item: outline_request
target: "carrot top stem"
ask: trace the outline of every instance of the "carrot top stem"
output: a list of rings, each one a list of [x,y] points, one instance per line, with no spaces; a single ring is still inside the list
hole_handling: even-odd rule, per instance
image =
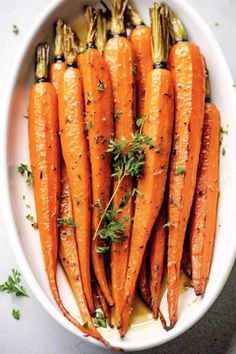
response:
[[[107,38],[108,28],[107,18],[106,14],[101,10],[103,9],[98,9],[97,12],[97,17],[96,36],[96,45],[100,53],[103,54],[106,42],[107,42]]]
[[[56,34],[55,39],[55,44],[54,55],[55,61],[59,61],[59,60],[63,61],[64,59],[63,41],[63,26],[64,24],[62,20],[60,19],[58,19],[56,23],[55,30]]]
[[[169,10],[167,6],[163,5],[159,5],[155,3],[153,7],[150,10],[151,23],[152,37],[152,50],[153,62],[155,67],[167,67],[169,48],[169,33],[168,22]]]
[[[87,6],[85,12],[85,16],[87,20],[89,27],[87,37],[87,48],[94,48],[95,46],[96,33],[97,21],[97,17],[96,10],[90,6]]]
[[[172,39],[176,42],[186,41],[188,40],[188,36],[185,28],[182,22],[176,15],[173,11],[169,9],[169,23],[170,31]]]
[[[127,4],[128,0],[112,0],[112,11],[111,28],[111,32],[113,36],[121,35],[125,35],[124,14]]]
[[[76,66],[77,56],[77,52],[78,46],[75,39],[75,35],[70,26],[64,25],[63,28],[63,42],[65,59],[67,64],[67,66]]]
[[[134,27],[139,26],[144,24],[142,19],[138,12],[129,4],[127,7],[127,14],[129,19],[131,23]]]
[[[36,66],[35,75],[38,82],[46,81],[48,80],[48,76],[49,56],[49,50],[50,48],[48,44],[46,43],[42,44],[41,44],[37,47],[36,56]]]

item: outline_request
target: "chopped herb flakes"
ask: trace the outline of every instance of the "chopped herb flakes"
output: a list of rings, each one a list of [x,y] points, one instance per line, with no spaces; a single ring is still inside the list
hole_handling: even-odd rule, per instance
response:
[[[85,130],[87,131],[92,128],[92,122],[90,121],[86,121],[85,126]]]
[[[14,24],[12,28],[12,32],[16,35],[18,35],[20,31],[19,30],[18,26]]]
[[[121,208],[125,206],[130,198],[130,194],[131,193],[127,192],[122,196],[121,202],[119,206]]]
[[[21,273],[14,269],[12,269],[12,275],[8,276],[8,280],[4,283],[0,285],[0,290],[1,292],[5,291],[10,294],[16,294],[14,295],[18,297],[20,296],[24,296],[28,297],[27,291],[26,290],[21,284]]]
[[[106,246],[101,246],[97,247],[96,252],[100,254],[103,254],[109,252],[110,248],[110,245]]]
[[[137,74],[137,65],[134,65],[134,66],[132,70],[133,75],[136,76]]]
[[[138,188],[133,188],[132,195],[133,196],[136,194],[140,196],[142,199],[144,197],[143,193],[138,190]]]
[[[96,315],[94,319],[94,325],[97,327],[107,328],[107,322],[103,313],[99,312],[96,312]]]
[[[32,215],[28,214],[27,216],[26,214],[26,219],[30,221],[31,222],[31,226],[35,229],[38,229],[38,225],[36,221],[35,223],[34,217]]]
[[[100,80],[99,81],[97,85],[98,90],[100,91],[104,91],[105,87],[104,83]]]
[[[12,310],[12,315],[14,319],[19,320],[20,320],[20,311],[15,309]]]
[[[116,111],[114,115],[115,119],[119,120],[121,116],[122,112],[121,111],[117,111],[117,113]]]
[[[72,227],[76,227],[77,225],[71,217],[66,218],[62,217],[58,217],[58,226],[66,225]]]
[[[22,175],[26,175],[26,183],[29,185],[31,185],[33,181],[33,177],[32,172],[31,172],[26,164],[20,164],[18,167],[18,172]]]
[[[222,156],[225,156],[226,154],[226,150],[223,146],[222,151]]]
[[[175,171],[175,175],[184,175],[186,170],[185,169],[184,167],[180,166],[178,167],[177,167]]]
[[[169,228],[170,226],[174,226],[174,223],[172,221],[168,221],[167,223],[163,225],[163,228]]]
[[[89,325],[87,321],[86,323],[83,324],[83,326],[85,329],[89,329]]]

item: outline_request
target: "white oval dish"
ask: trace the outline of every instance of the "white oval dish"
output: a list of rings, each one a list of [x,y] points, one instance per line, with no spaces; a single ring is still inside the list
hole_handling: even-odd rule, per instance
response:
[[[28,120],[22,117],[27,114],[27,99],[30,86],[33,82],[33,74],[35,49],[38,43],[52,38],[53,30],[52,25],[59,16],[69,23],[74,21],[74,14],[79,15],[85,2],[90,4],[97,3],[92,1],[84,1],[79,3],[75,0],[56,0],[50,4],[35,24],[30,34],[22,47],[13,73],[7,89],[6,99],[3,103],[5,112],[1,118],[1,146],[0,151],[2,172],[1,173],[2,189],[1,208],[12,247],[24,276],[35,295],[41,303],[52,316],[56,320],[69,331],[82,338],[80,332],[61,315],[52,298],[48,285],[43,263],[38,232],[34,231],[26,218],[27,213],[35,216],[33,196],[31,188],[26,186],[24,179],[17,173],[17,166],[21,163],[29,163],[28,140],[27,130]],[[107,329],[102,332],[112,345],[118,346],[128,351],[135,351],[155,347],[171,340],[185,331],[198,321],[214,302],[226,282],[235,258],[236,248],[236,240],[232,221],[236,220],[236,210],[234,206],[236,198],[236,142],[234,138],[236,134],[236,97],[232,79],[223,55],[211,32],[197,13],[183,0],[169,0],[165,2],[170,5],[182,19],[188,31],[190,39],[200,47],[205,57],[210,73],[212,88],[212,98],[221,111],[221,125],[229,131],[228,135],[224,136],[223,145],[226,150],[226,155],[220,158],[220,196],[218,214],[217,230],[213,261],[208,285],[205,296],[197,299],[191,289],[182,294],[179,304],[179,319],[175,327],[170,331],[166,332],[158,321],[149,320],[144,323],[133,325],[130,329],[125,339],[121,340],[116,330]],[[59,266],[58,276],[61,294],[66,306],[74,315],[78,315],[78,310],[64,275]],[[145,21],[148,21],[148,8],[153,2],[149,0],[137,0],[136,4]],[[91,342],[101,345],[91,338],[85,338]],[[32,205],[31,211],[27,208],[26,204]]]

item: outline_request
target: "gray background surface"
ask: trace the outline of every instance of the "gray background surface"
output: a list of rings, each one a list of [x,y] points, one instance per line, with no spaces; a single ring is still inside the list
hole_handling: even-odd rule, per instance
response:
[[[0,354],[26,354],[30,353],[39,354],[94,354],[109,353],[104,349],[99,349],[80,342],[78,338],[68,332],[52,320],[31,293],[30,298],[18,299],[6,294],[0,294]],[[235,265],[224,289],[216,302],[202,320],[186,333],[172,342],[143,353],[168,354],[178,353],[211,354],[236,353],[236,269]],[[14,55],[24,39],[31,25],[38,15],[51,0],[0,0],[0,91],[2,99],[6,81],[10,74],[14,60]],[[236,0],[189,0],[188,2],[194,6],[210,26],[221,45],[227,59],[236,84]],[[0,284],[4,281],[13,267],[17,267],[17,262],[10,248],[5,230],[0,216]],[[12,308],[19,308],[22,314],[21,321],[14,320],[11,315]],[[16,37],[12,32],[12,24],[18,24],[21,33]]]

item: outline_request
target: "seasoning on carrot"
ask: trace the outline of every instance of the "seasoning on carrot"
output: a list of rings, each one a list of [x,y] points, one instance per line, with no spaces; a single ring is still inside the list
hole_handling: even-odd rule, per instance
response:
[[[37,56],[36,75],[37,83],[33,85],[30,96],[29,103],[29,133],[30,155],[31,163],[34,179],[34,193],[38,224],[45,265],[50,287],[56,303],[62,312],[64,316],[85,334],[94,336],[99,339],[102,337],[98,334],[91,333],[90,329],[85,329],[76,319],[72,317],[63,304],[58,289],[56,271],[57,273],[58,230],[59,203],[60,189],[60,150],[59,145],[57,103],[56,94],[52,84],[47,81],[48,77],[49,47],[46,43],[38,46],[37,51]]]
[[[144,254],[138,278],[138,286],[141,297],[141,298],[146,305],[147,305],[149,309],[152,309],[152,299],[150,287],[150,277],[149,270],[150,270],[149,266],[149,262],[150,256],[149,247],[147,247]]]
[[[166,244],[166,227],[164,227],[166,223],[165,207],[163,203],[161,210],[153,228],[151,237],[150,242],[150,284],[152,299],[152,305],[153,317],[156,319],[159,313],[160,293],[163,275]]]
[[[91,199],[90,168],[88,152],[88,146],[86,136],[84,130],[83,102],[82,85],[82,79],[80,71],[76,67],[76,61],[77,53],[75,49],[74,39],[74,35],[70,28],[65,26],[64,38],[65,42],[64,46],[67,68],[64,73],[59,90],[59,109],[60,133],[63,157],[66,165],[72,199],[73,213],[76,226],[76,236],[82,282],[85,295],[90,313],[94,313],[94,308],[92,295],[90,273],[90,249],[91,233],[90,229],[91,225]]]
[[[190,248],[192,268],[192,284],[197,295],[204,294],[208,279],[212,257],[216,225],[217,207],[219,188],[218,184],[219,178],[219,155],[220,133],[220,117],[218,109],[210,100],[210,86],[208,77],[207,82],[205,111],[202,140],[195,193],[191,214],[189,229],[190,237]]]
[[[179,288],[180,280],[180,270],[184,239],[194,194],[201,141],[204,112],[205,82],[205,70],[203,58],[199,49],[195,44],[186,41],[187,35],[181,22],[171,10],[170,15],[170,25],[174,38],[177,43],[171,49],[169,61],[169,66],[174,80],[175,98],[175,125],[173,140],[173,145],[168,192],[169,197],[168,202],[168,216],[170,223],[168,241],[168,278],[167,285],[168,291],[167,296],[168,300],[169,320],[169,329],[173,327],[177,321]]]
[[[125,284],[125,304],[122,316],[122,323],[121,336],[124,336],[127,331],[135,287],[145,249],[155,221],[159,213],[162,204],[165,188],[171,144],[173,125],[174,99],[173,84],[171,74],[167,67],[169,39],[168,23],[167,22],[168,12],[167,8],[155,4],[150,10],[152,29],[152,37],[153,59],[154,66],[147,79],[147,87],[145,99],[143,130],[144,134],[152,139],[152,146],[146,149],[146,157],[143,176],[138,181],[137,187],[139,191],[136,200],[128,267]]]
[[[83,81],[87,131],[89,144],[92,178],[92,201],[93,205],[92,216],[92,233],[99,232],[99,223],[102,211],[106,206],[109,200],[112,185],[111,174],[111,158],[107,151],[108,145],[113,133],[113,109],[111,79],[108,66],[103,57],[99,52],[95,45],[96,23],[96,12],[91,7],[87,7],[86,13],[89,23],[89,30],[87,40],[87,49],[84,53],[80,55],[80,65]],[[91,252],[94,272],[98,283],[110,307],[114,304],[107,281],[104,263],[104,256],[100,248],[104,246],[100,237],[92,238]]]
[[[112,82],[112,87],[114,99],[115,138],[118,140],[122,139],[131,140],[135,129],[135,97],[133,68],[134,64],[132,46],[130,42],[125,36],[125,31],[123,19],[123,14],[127,1],[119,0],[112,0],[112,11],[111,30],[112,36],[107,43],[104,54],[110,70]],[[124,301],[124,293],[123,288],[127,270],[129,251],[130,236],[132,224],[131,219],[133,215],[133,199],[131,198],[133,187],[132,177],[126,176],[120,184],[116,177],[112,192],[116,192],[113,202],[113,208],[120,209],[119,220],[127,219],[124,229],[123,241],[118,243],[112,243],[111,254],[111,279],[112,293],[115,304],[115,317],[118,329],[121,323],[121,313]],[[128,196],[125,203],[122,203],[122,199],[126,196]]]
[[[151,31],[150,27],[146,26],[143,22],[139,14],[135,11],[131,5],[128,5],[128,15],[130,18],[131,23],[134,27],[131,32],[130,37],[134,54],[134,66],[133,71],[136,78],[137,102],[137,113],[138,117],[142,117],[144,113],[144,105],[146,86],[147,77],[152,69],[153,65],[152,61],[151,40]]]

